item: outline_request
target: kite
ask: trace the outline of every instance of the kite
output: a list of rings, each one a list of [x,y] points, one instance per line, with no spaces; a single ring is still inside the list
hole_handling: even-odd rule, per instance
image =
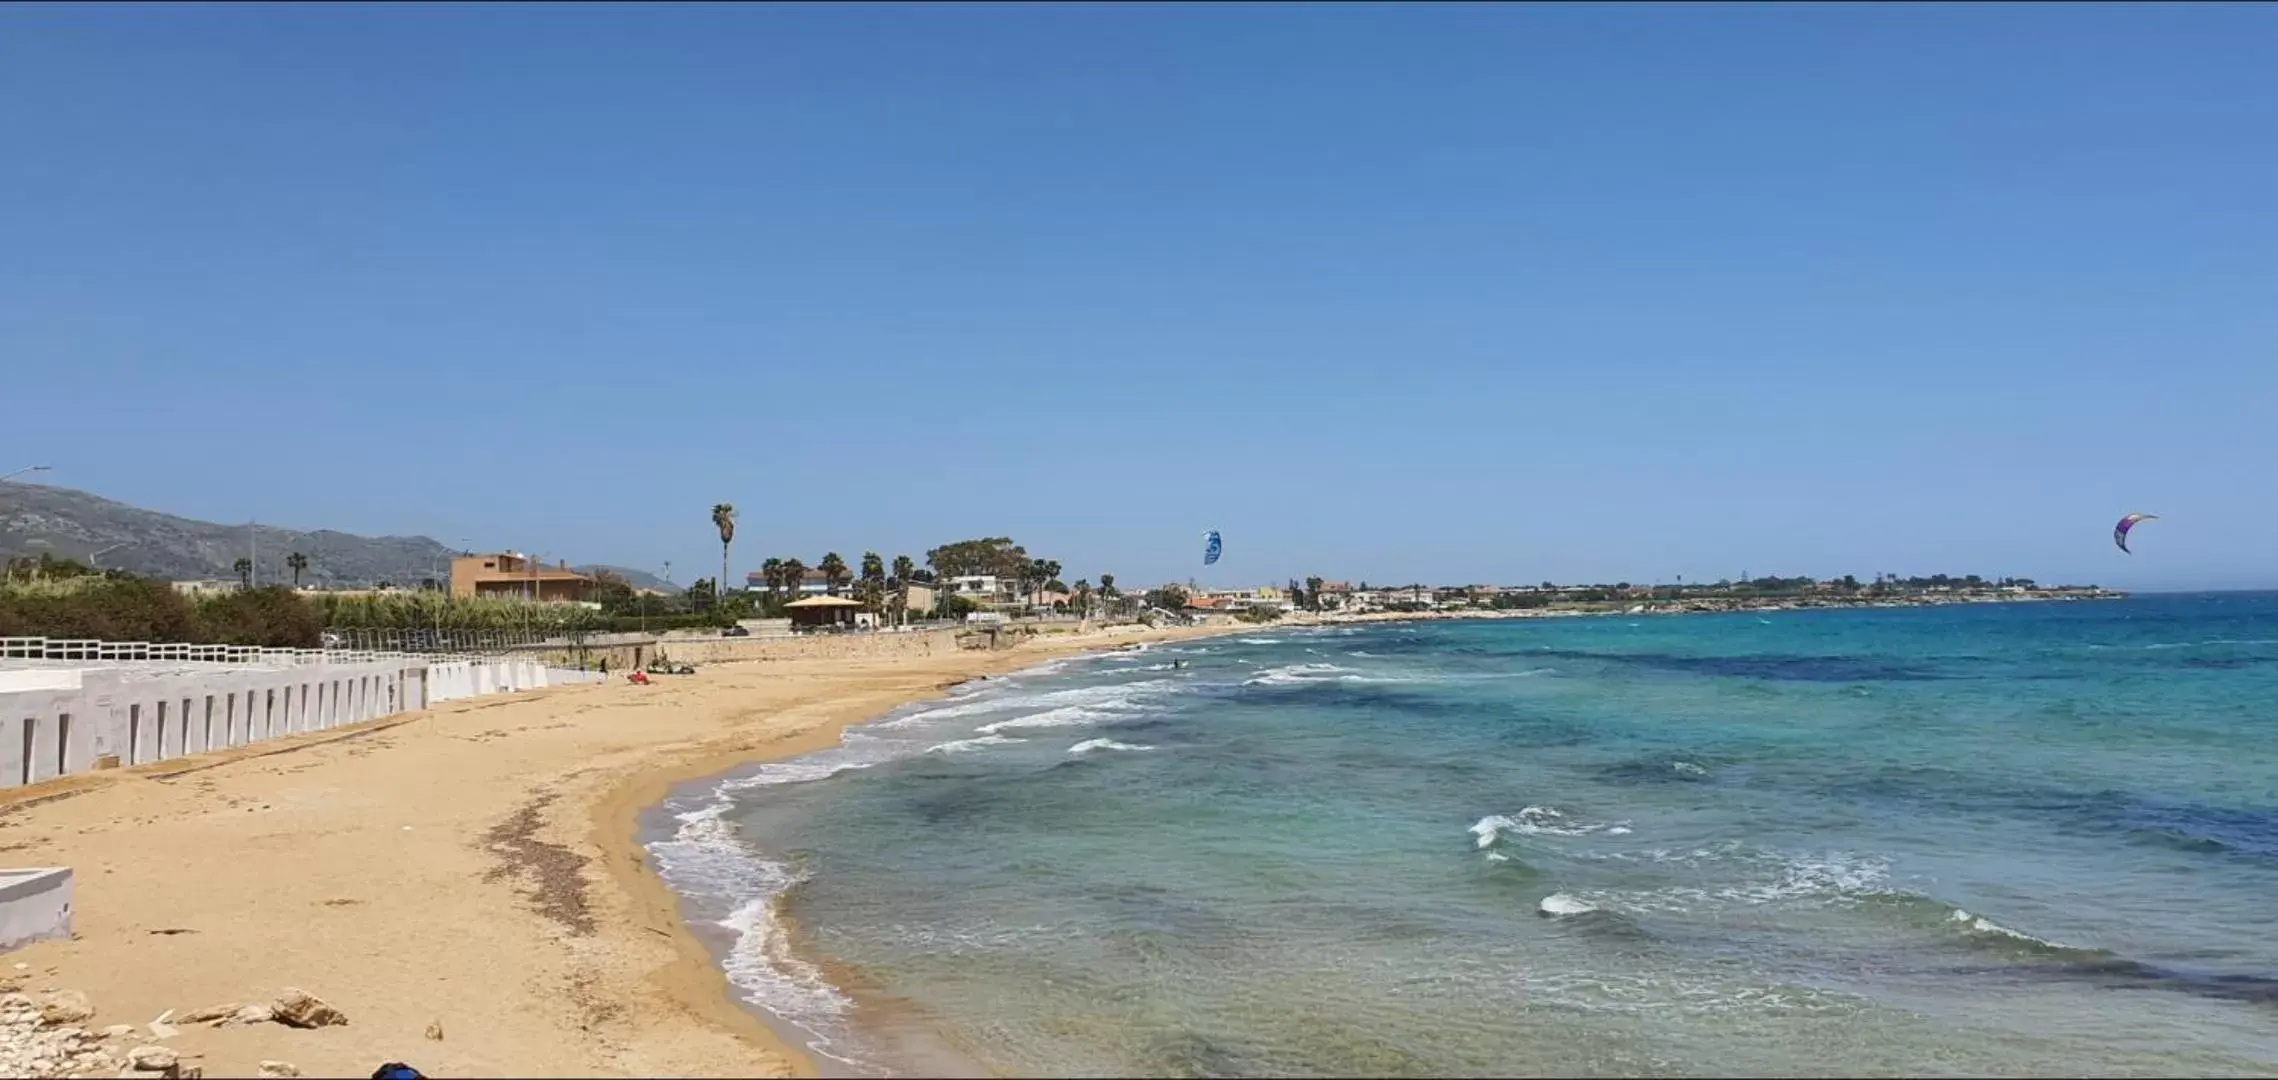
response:
[[[2130,513],[2123,517],[2116,525],[2113,532],[2113,541],[2123,552],[2132,554],[2127,543],[2130,532],[2140,522],[2158,519],[2157,515]]]
[[[1205,546],[1203,560],[1205,566],[1214,564],[1220,559],[1222,548],[1221,538],[1218,531],[1212,530],[1205,533]]]

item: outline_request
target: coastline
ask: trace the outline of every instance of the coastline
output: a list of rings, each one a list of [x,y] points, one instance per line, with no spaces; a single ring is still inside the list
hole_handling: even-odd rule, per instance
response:
[[[309,1075],[364,1075],[381,1061],[408,1061],[432,1075],[816,1075],[806,1055],[737,1002],[706,944],[680,918],[679,899],[650,868],[638,834],[641,815],[681,783],[836,745],[844,728],[969,679],[1134,642],[1224,633],[1231,627],[1044,634],[999,651],[958,649],[952,633],[755,643],[752,659],[719,663],[642,688],[621,682],[466,702],[243,750],[77,777],[0,795],[0,846],[16,865],[72,866],[76,880],[74,939],[29,944],[0,963],[0,990],[85,992],[95,1008],[91,1031],[234,1002],[267,1002],[287,986],[307,990],[342,1009],[349,1024],[304,1031],[272,1023],[222,1028],[182,1023],[165,1044],[216,1075],[250,1075],[260,1061],[289,1061]]]
[[[686,949],[674,981],[684,998],[734,1014],[714,1017],[722,1026],[750,1031],[755,1025],[792,1061],[793,1075],[805,1077],[852,1077],[878,1074],[851,1061],[816,1055],[813,1042],[827,1036],[751,1000],[730,979],[724,965],[733,944],[732,935],[712,920],[697,918],[687,897],[659,873],[649,845],[671,837],[673,818],[667,806],[674,800],[707,797],[719,786],[765,765],[787,762],[843,745],[845,729],[875,720],[901,707],[935,699],[972,680],[1010,674],[1073,656],[1093,655],[1132,645],[1254,631],[1257,627],[1235,623],[1042,635],[1012,649],[970,652],[963,673],[926,688],[860,707],[837,701],[826,719],[797,738],[761,747],[728,750],[650,772],[619,790],[594,811],[595,844],[603,847],[630,844],[610,865],[621,886],[642,897],[646,909],[672,920]],[[943,1066],[945,1075],[979,1074],[978,1066],[938,1040],[920,1019],[827,958],[803,955],[790,945],[791,955],[822,972],[824,980],[865,1015],[855,1028],[902,1059],[924,1060]],[[771,918],[795,940],[794,922],[784,911],[789,891],[768,901]]]

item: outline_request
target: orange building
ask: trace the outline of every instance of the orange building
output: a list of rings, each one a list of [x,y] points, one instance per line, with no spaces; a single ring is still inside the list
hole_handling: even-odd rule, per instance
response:
[[[450,590],[454,597],[516,597],[551,602],[585,601],[596,582],[594,578],[569,569],[565,561],[550,568],[520,553],[502,552],[457,557],[452,560]]]

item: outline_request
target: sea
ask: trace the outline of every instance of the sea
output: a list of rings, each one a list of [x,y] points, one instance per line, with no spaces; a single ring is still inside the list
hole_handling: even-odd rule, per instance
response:
[[[1199,1076],[2278,1075],[2278,594],[2207,594],[2083,602],[1275,628],[1054,663],[976,683],[848,730],[842,747],[685,787],[662,808],[650,849],[692,923],[712,934],[735,991],[840,1075]]]

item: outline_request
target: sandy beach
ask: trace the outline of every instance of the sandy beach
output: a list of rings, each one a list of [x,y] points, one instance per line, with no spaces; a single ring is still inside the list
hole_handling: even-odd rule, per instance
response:
[[[810,1063],[729,998],[725,979],[676,915],[676,899],[643,864],[636,821],[675,784],[757,760],[801,754],[835,743],[843,726],[975,677],[1134,641],[1213,632],[1192,629],[1049,635],[998,651],[960,650],[948,634],[894,635],[753,646],[760,658],[705,666],[695,675],[466,701],[431,711],[137,769],[86,775],[22,790],[0,801],[0,845],[12,866],[71,866],[77,874],[74,941],[37,943],[0,958],[0,990],[83,992],[96,1009],[87,1029],[135,1024],[139,1034],[110,1039],[116,1055],[147,1038],[151,1021],[219,1005],[266,1002],[293,986],[340,1008],[349,1023],[303,1030],[270,1023],[223,1027],[185,1023],[165,1044],[211,1075],[252,1075],[263,1061],[289,1062],[307,1075],[366,1076],[383,1061],[407,1061],[430,1075],[809,1075]]]

